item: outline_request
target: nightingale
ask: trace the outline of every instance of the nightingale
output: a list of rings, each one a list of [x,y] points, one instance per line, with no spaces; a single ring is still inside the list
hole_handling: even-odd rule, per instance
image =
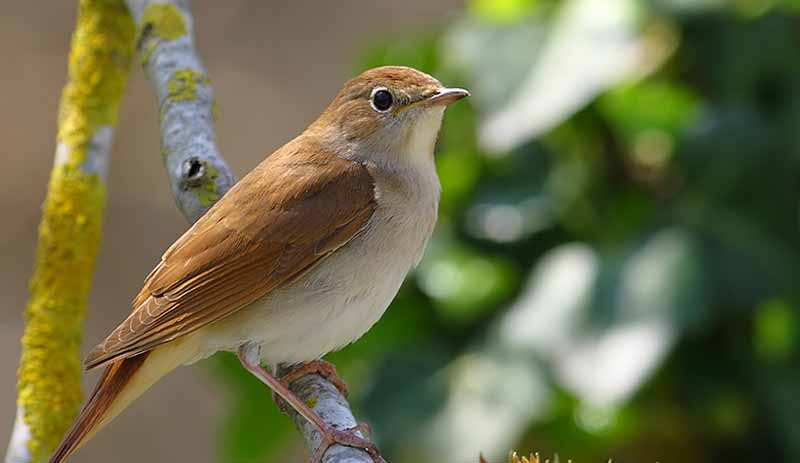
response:
[[[324,442],[311,461],[320,461],[327,447],[336,443],[368,450],[375,460],[380,458],[373,444],[355,434],[356,429],[340,430],[330,427],[288,388],[293,378],[278,378],[261,365],[306,365],[293,372],[294,379],[310,371],[332,377],[334,371],[319,360],[324,354],[341,348],[361,337],[382,315],[395,296],[408,272],[419,262],[436,223],[440,186],[434,163],[434,148],[446,106],[470,94],[460,88],[447,88],[430,75],[408,67],[388,66],[369,70],[347,82],[329,106],[303,133],[270,155],[240,181],[166,251],[135,298],[131,314],[86,356],[85,369],[104,367],[104,372],[82,410],[49,462],[61,463],[161,377],[180,365],[189,364],[220,351],[236,351],[242,364],[317,428]]]

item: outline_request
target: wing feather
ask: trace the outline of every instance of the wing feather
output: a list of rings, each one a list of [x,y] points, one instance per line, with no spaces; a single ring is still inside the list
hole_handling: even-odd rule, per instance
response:
[[[93,368],[117,359],[134,356],[194,331],[231,314],[295,279],[316,263],[345,244],[365,226],[376,208],[374,182],[364,165],[341,158],[308,140],[295,139],[269,157],[245,177],[165,252],[161,261],[148,276],[133,304],[134,310],[107,338],[90,353],[85,362],[86,368]]]

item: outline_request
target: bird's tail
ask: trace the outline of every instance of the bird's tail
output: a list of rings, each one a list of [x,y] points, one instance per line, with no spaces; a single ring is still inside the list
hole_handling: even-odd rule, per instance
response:
[[[133,357],[116,360],[108,364],[89,399],[51,457],[49,463],[62,463],[74,452],[159,379],[173,369],[187,361],[195,353],[184,339],[173,342]]]

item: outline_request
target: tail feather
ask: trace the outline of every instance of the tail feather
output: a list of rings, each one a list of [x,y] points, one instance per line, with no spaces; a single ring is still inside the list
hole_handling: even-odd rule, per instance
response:
[[[196,339],[190,336],[163,345],[138,355],[113,361],[109,363],[93,392],[74,423],[50,459],[50,463],[62,463],[74,452],[159,379],[178,366],[196,357],[198,345]]]
[[[98,382],[88,401],[54,453],[50,459],[50,463],[61,463],[68,457],[97,430],[104,421],[108,421],[111,417],[107,417],[107,412],[118,397],[126,388],[135,374],[142,366],[150,353],[148,352],[137,356],[124,359],[113,363],[107,366],[101,378]]]

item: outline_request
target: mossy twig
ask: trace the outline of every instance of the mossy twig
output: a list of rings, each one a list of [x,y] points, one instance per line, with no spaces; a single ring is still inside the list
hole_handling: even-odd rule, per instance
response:
[[[26,311],[26,326],[22,341],[18,388],[18,413],[6,457],[6,463],[44,462],[75,416],[82,401],[80,351],[84,317],[101,235],[106,192],[104,182],[119,105],[126,86],[130,59],[134,51],[134,25],[122,0],[81,0],[69,57],[69,79],[63,91],[59,111],[56,155],[42,214],[34,273],[30,283],[30,296]]]

